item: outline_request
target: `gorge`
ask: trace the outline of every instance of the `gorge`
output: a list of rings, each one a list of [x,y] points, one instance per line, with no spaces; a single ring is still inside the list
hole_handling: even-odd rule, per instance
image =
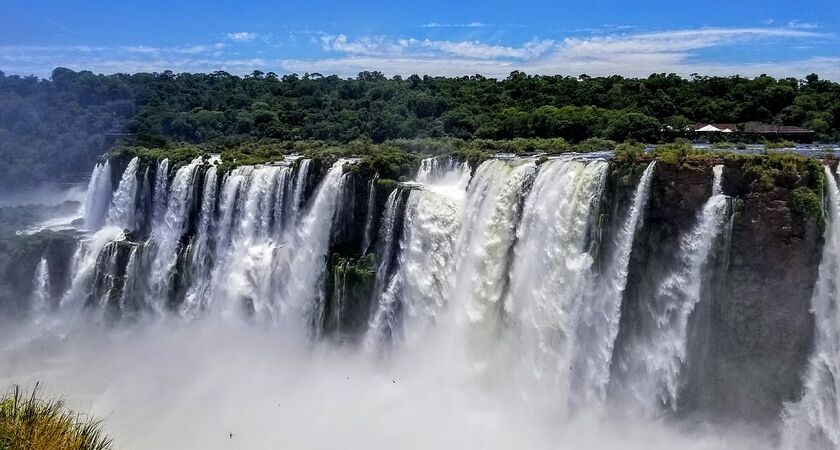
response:
[[[518,432],[533,433],[532,446],[596,448],[613,445],[671,448],[679,441],[688,448],[836,448],[840,443],[840,419],[835,381],[840,340],[836,312],[840,230],[836,161],[807,158],[739,157],[712,154],[684,161],[594,153],[546,157],[498,156],[474,164],[451,155],[425,158],[410,180],[385,179],[355,158],[310,158],[291,154],[263,164],[223,167],[216,156],[204,155],[187,162],[118,157],[98,163],[89,182],[81,224],[62,232],[41,232],[39,240],[21,251],[11,290],[18,299],[4,303],[4,318],[13,318],[3,355],[21,365],[0,372],[1,377],[57,373],[51,379],[84,379],[84,362],[67,363],[58,353],[96,361],[106,352],[126,353],[90,364],[95,372],[83,385],[110,386],[105,397],[87,397],[96,409],[107,411],[123,400],[176,389],[196,403],[165,414],[170,424],[155,427],[161,436],[193,423],[185,418],[197,412],[204,427],[237,420],[198,413],[203,395],[218,395],[235,404],[234,396],[212,393],[225,383],[253,403],[268,385],[291,383],[304,393],[282,390],[271,406],[255,404],[248,433],[266,433],[272,406],[283,411],[285,445],[311,443],[292,430],[305,418],[338,430],[333,439],[309,446],[328,447],[343,437],[357,446],[394,444],[402,426],[427,439],[414,442],[506,448]],[[353,417],[353,406],[396,429],[368,428],[356,435],[338,417]],[[396,406],[395,399],[441,414],[422,435],[408,406]],[[336,399],[336,411],[319,417],[301,404]],[[659,440],[631,431],[636,423],[650,423]],[[171,370],[144,367],[142,359],[166,358]],[[103,380],[123,376],[137,385],[129,390]],[[478,437],[450,429],[460,416]],[[710,441],[684,437],[713,426]],[[339,381],[324,379],[326,367],[343,369]],[[138,413],[122,425],[131,428],[151,419]],[[202,359],[178,352],[179,348],[201,348]],[[204,436],[190,446],[222,447]],[[826,195],[814,211],[808,192]],[[132,434],[142,448],[157,438]],[[615,431],[594,439],[603,423]],[[299,419],[282,405],[304,408]],[[195,370],[196,384],[180,379]],[[336,387],[353,383],[355,394]],[[163,398],[150,402],[165,409]]]

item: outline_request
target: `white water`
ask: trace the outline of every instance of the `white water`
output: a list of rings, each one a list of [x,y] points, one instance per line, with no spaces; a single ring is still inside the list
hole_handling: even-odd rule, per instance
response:
[[[482,359],[488,355],[498,340],[502,317],[502,298],[507,288],[507,273],[511,264],[512,250],[516,236],[516,227],[519,220],[521,205],[527,193],[526,182],[533,178],[537,168],[533,160],[518,161],[513,166],[509,161],[491,160],[482,164],[477,170],[469,185],[467,198],[462,207],[462,224],[456,243],[455,273],[448,297],[456,302],[456,321],[461,321],[466,329],[466,338],[474,361],[479,364],[483,363]]]
[[[0,360],[15,363],[0,365],[0,383],[5,386],[14,381],[28,387],[40,380],[44,393],[64,396],[69,406],[105,419],[104,429],[115,438],[118,448],[128,450],[163,449],[372,449],[509,449],[513,448],[542,449],[708,450],[768,448],[751,436],[704,432],[685,434],[663,424],[643,421],[600,421],[583,417],[569,421],[559,420],[552,409],[531,404],[509,389],[510,381],[503,378],[493,385],[481,385],[463,371],[463,362],[447,357],[447,342],[429,341],[425,348],[401,351],[385,364],[347,350],[314,343],[278,329],[210,320],[177,327],[166,321],[110,330],[89,326],[76,330],[37,331],[9,336],[9,330],[1,330]]]
[[[287,274],[282,281],[281,296],[283,300],[279,313],[284,322],[290,320],[299,326],[304,325],[301,320],[310,316],[313,312],[313,300],[317,300],[315,313],[319,315],[323,312],[323,299],[319,298],[323,281],[324,263],[326,257],[331,228],[336,208],[336,202],[344,180],[343,167],[346,161],[340,160],[335,163],[319,186],[309,211],[304,215],[294,233],[290,238],[289,245],[284,247],[285,253],[281,258],[289,264]]]
[[[190,163],[178,169],[170,186],[166,211],[162,219],[153,222],[152,237],[156,250],[151,266],[148,283],[151,288],[151,294],[155,301],[153,305],[158,311],[163,311],[169,293],[172,271],[176,263],[179,241],[185,230],[191,205],[195,177],[198,166],[202,161],[200,156]]]
[[[394,335],[398,328],[397,308],[396,277],[392,276],[391,262],[393,258],[394,241],[400,238],[394,233],[397,225],[398,210],[403,193],[401,188],[396,188],[389,195],[381,222],[376,251],[380,259],[376,272],[372,297],[374,308],[365,338],[365,347],[370,351],[374,350],[388,338]]]
[[[521,386],[536,386],[536,389],[521,388],[533,401],[563,405],[568,398],[570,369],[575,332],[578,324],[582,300],[591,280],[593,257],[590,244],[592,217],[597,217],[597,206],[606,179],[607,165],[603,160],[589,163],[562,159],[545,162],[540,169],[525,203],[522,221],[519,226],[510,278],[510,287],[504,306],[510,322],[507,338],[520,364],[515,369],[517,383]]]
[[[206,170],[203,184],[197,182],[199,160],[179,169],[167,184],[168,162],[159,163],[153,195],[152,241],[129,249],[125,289],[119,299],[120,309],[130,312],[137,301],[157,300],[156,309],[163,312],[176,257],[188,261],[183,302],[178,310],[189,322],[165,319],[112,330],[58,329],[43,342],[32,342],[31,334],[0,349],[3,358],[22,358],[26,363],[0,368],[0,380],[38,375],[95,412],[106,415],[126,448],[165,448],[177,440],[179,448],[395,448],[748,448],[754,438],[684,436],[659,422],[643,419],[621,422],[591,414],[604,400],[634,237],[643,222],[654,166],[647,167],[614,234],[603,268],[597,268],[600,206],[608,175],[605,160],[552,159],[538,166],[532,159],[486,161],[471,176],[468,166],[439,158],[425,161],[404,205],[402,187],[389,196],[377,233],[396,245],[375,244],[379,260],[365,348],[377,350],[387,343],[393,352],[361,352],[310,340],[324,321],[323,284],[333,222],[347,184],[342,161],[331,167],[310,196],[306,195],[310,164],[303,159],[295,171],[285,164],[236,168],[217,185],[215,169]],[[106,227],[79,248],[66,301],[86,299],[94,273],[116,273],[113,262],[96,269],[96,260],[109,241],[122,237],[117,227]],[[680,262],[702,266],[710,249],[685,237],[682,247],[701,254]],[[717,222],[705,217],[719,210],[706,204],[692,235],[700,236]],[[687,283],[684,298],[699,300],[699,285]],[[32,349],[57,348],[58,358],[42,358]],[[680,269],[670,276],[695,276],[697,270]],[[340,309],[348,299],[335,298]],[[184,236],[188,223],[195,234]]]
[[[158,162],[155,174],[155,182],[152,194],[153,208],[153,217],[152,221],[153,225],[159,227],[161,222],[163,222],[166,213],[167,201],[168,197],[167,192],[168,186],[169,160],[166,158]]]
[[[106,224],[115,226],[126,229],[132,230],[136,228],[136,223],[135,218],[137,190],[138,186],[137,173],[139,162],[139,157],[134,157],[127,166],[123,174],[116,191],[107,214]]]
[[[805,382],[805,394],[798,403],[788,405],[785,411],[782,448],[791,450],[806,449],[840,449],[840,325],[840,314],[837,301],[840,294],[840,223],[840,192],[833,173],[825,166],[828,195],[826,209],[828,213],[823,252],[811,304],[816,323],[815,349],[810,359]]]
[[[34,316],[39,316],[49,311],[51,304],[50,281],[48,261],[43,256],[36,267],[35,274],[33,281],[32,312]]]
[[[84,216],[85,226],[88,230],[95,231],[102,227],[105,221],[112,194],[111,171],[110,161],[107,161],[103,164],[97,164],[94,169],[92,176],[89,182],[85,202]]]
[[[424,328],[433,325],[445,306],[449,287],[451,283],[455,254],[455,240],[460,224],[460,198],[447,196],[430,189],[423,188],[412,190],[407,201],[404,222],[404,233],[400,243],[400,253],[394,286],[389,286],[388,291],[400,296],[402,316],[399,320],[403,323],[403,339],[407,339],[410,345],[420,344]]]
[[[584,303],[575,343],[576,353],[572,373],[572,396],[576,407],[600,408],[606,400],[615,343],[619,328],[622,300],[627,280],[630,257],[636,232],[644,220],[656,162],[651,162],[643,173],[634,193],[629,210],[620,228],[613,238],[614,251],[607,262],[603,274],[597,278]]]
[[[698,215],[696,225],[681,238],[680,245],[673,271],[665,275],[652,299],[649,309],[653,326],[648,335],[639,337],[631,346],[629,360],[625,362],[631,374],[626,388],[647,413],[657,415],[662,408],[677,409],[679,392],[682,386],[682,375],[686,360],[689,319],[701,297],[704,269],[710,253],[727,217],[728,199],[721,191],[723,166],[715,166],[712,194]]]
[[[191,273],[189,274],[193,283],[189,288],[185,296],[185,301],[182,307],[183,312],[190,316],[194,316],[205,304],[205,300],[209,286],[209,278],[212,265],[213,255],[210,250],[211,235],[216,203],[217,181],[217,172],[216,167],[210,167],[205,174],[205,180],[202,192],[202,201],[199,212],[199,222],[195,240],[192,244],[189,252],[191,261],[190,267]]]
[[[376,182],[378,178],[377,176],[372,176],[368,184],[368,198],[366,206],[366,216],[364,234],[361,249],[361,254],[366,254],[368,251],[374,234],[373,225],[375,216],[376,196]]]

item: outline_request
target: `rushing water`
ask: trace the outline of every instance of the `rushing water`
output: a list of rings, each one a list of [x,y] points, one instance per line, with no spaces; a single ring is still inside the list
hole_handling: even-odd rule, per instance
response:
[[[167,159],[146,167],[136,158],[129,162],[114,190],[108,162],[96,166],[88,189],[84,233],[69,268],[68,285],[62,294],[50,284],[51,262],[42,257],[32,283],[33,315],[102,323],[115,328],[114,343],[65,328],[56,331],[75,355],[122,353],[118,359],[105,359],[100,373],[116,381],[107,386],[84,382],[95,410],[114,408],[121,402],[145,401],[156,378],[178,393],[170,399],[148,400],[167,411],[165,419],[127,414],[118,428],[132,429],[131,423],[159,422],[148,436],[132,435],[138,446],[163,445],[158,436],[171,435],[177,423],[190,428],[199,420],[242,430],[241,444],[264,448],[277,414],[286,437],[274,439],[282,447],[331,447],[343,441],[324,439],[323,433],[345,436],[350,447],[392,447],[403,441],[390,438],[405,433],[410,447],[550,448],[559,445],[571,448],[741,448],[764,441],[721,434],[714,439],[686,438],[662,419],[674,416],[686,379],[690,324],[695,310],[707,295],[708,265],[731,216],[730,198],[722,191],[724,170],[717,165],[710,176],[712,189],[690,226],[676,238],[677,252],[646,298],[633,298],[644,317],[629,327],[623,314],[632,277],[632,257],[646,226],[658,166],[653,162],[618,181],[606,160],[598,157],[489,159],[476,168],[452,158],[424,159],[413,181],[400,183],[358,170],[357,161],[341,159],[328,167],[309,159],[291,158],[259,166],[241,166],[224,174],[203,158],[171,166]],[[787,409],[786,440],[828,443],[837,446],[838,406],[833,383],[840,337],[825,318],[835,313],[836,222],[830,221],[814,304],[818,317],[817,358],[812,360],[805,399]],[[383,421],[383,426],[354,434],[349,417]],[[253,403],[252,424],[220,410]],[[224,444],[204,435],[191,438],[186,448],[219,448]],[[832,177],[829,184],[832,218],[838,213],[838,190]],[[66,361],[58,373],[75,380],[82,368]],[[607,407],[642,413],[628,419],[611,419]],[[260,388],[277,397],[258,402]],[[217,433],[202,422],[202,433]],[[329,408],[319,424],[319,408]],[[301,438],[308,426],[312,442]],[[153,366],[135,367],[148,358]],[[620,340],[622,325],[631,330]]]
[[[111,189],[111,168],[110,161],[107,161],[103,164],[97,164],[94,169],[88,186],[85,204],[84,219],[86,228],[94,231],[99,229],[104,224],[112,194]]]
[[[806,377],[805,396],[798,403],[789,405],[785,413],[785,425],[783,435],[783,448],[790,449],[808,448],[813,449],[840,449],[840,326],[840,317],[837,300],[840,293],[840,219],[840,194],[834,173],[826,166],[828,224],[825,231],[825,244],[812,301],[812,307],[816,321],[816,347],[810,361]]]
[[[139,158],[135,157],[130,161],[125,170],[120,181],[107,214],[106,223],[112,225],[127,229],[135,229],[137,224],[135,223],[136,201],[138,185],[137,174],[139,163]]]
[[[51,301],[49,267],[46,259],[43,256],[36,267],[33,283],[32,310],[35,315],[42,315],[49,310]]]
[[[626,389],[648,413],[655,414],[662,406],[676,411],[686,359],[689,317],[700,300],[704,277],[703,271],[717,237],[723,228],[728,208],[728,198],[722,192],[722,166],[714,166],[712,194],[699,213],[696,224],[680,241],[678,259],[671,272],[664,276],[655,292],[648,309],[653,326],[631,343],[627,359],[621,366],[624,371],[629,372]]]

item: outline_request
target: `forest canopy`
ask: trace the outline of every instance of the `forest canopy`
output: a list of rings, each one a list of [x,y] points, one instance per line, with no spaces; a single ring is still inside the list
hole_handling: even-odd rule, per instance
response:
[[[676,139],[687,125],[700,122],[737,123],[753,121],[805,127],[814,130],[818,141],[840,141],[840,84],[809,75],[803,80],[762,76],[754,78],[693,76],[686,78],[673,74],[654,74],[646,78],[602,77],[532,76],[516,71],[504,79],[487,78],[479,75],[455,78],[418,76],[388,78],[378,72],[363,72],[353,79],[313,74],[280,76],[258,71],[242,77],[223,72],[197,74],[173,72],[101,75],[57,67],[49,79],[0,74],[0,190],[19,189],[49,181],[60,181],[89,170],[95,159],[109,150],[118,139],[130,134],[130,141],[145,146],[166,146],[178,143],[230,146],[258,139],[289,141],[313,140],[340,143],[361,140],[377,143],[403,139],[455,138],[462,140],[511,140],[521,138],[561,138],[572,145],[601,138],[614,141],[661,142]]]

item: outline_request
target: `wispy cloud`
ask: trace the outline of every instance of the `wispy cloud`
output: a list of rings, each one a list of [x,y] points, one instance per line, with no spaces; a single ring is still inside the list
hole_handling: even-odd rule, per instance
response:
[[[538,56],[554,46],[554,40],[534,40],[519,46],[492,45],[476,41],[448,41],[424,39],[391,39],[384,37],[366,37],[356,40],[350,40],[344,34],[336,36],[326,35],[321,36],[322,48],[328,51],[342,52],[351,55],[388,56],[411,55],[425,57],[434,57],[438,55],[448,55],[460,57],[482,59],[507,58],[523,59]]]
[[[574,75],[585,73],[596,75],[619,74],[645,76],[653,72],[733,74],[738,73],[749,74],[764,73],[802,76],[802,71],[821,69],[825,77],[840,78],[840,69],[830,66],[834,58],[811,58],[805,61],[748,63],[718,63],[698,58],[698,52],[705,49],[734,47],[751,42],[797,42],[807,39],[828,39],[830,35],[799,27],[763,28],[710,28],[602,35],[568,38],[559,41],[536,39],[517,46],[493,45],[477,41],[440,41],[424,39],[389,39],[385,37],[350,39],[344,35],[322,37],[323,49],[344,55],[310,60],[283,60],[283,70],[292,71],[314,70],[350,76],[362,70],[379,70],[391,74],[428,73],[446,75],[461,75],[478,73],[502,77],[515,68],[530,73],[557,73]]]
[[[424,28],[483,28],[489,25],[482,22],[474,21],[473,22],[457,24],[447,23],[432,22],[426,23],[421,26]]]
[[[708,28],[639,32],[623,27],[611,33],[553,39],[536,38],[518,43],[476,40],[435,39],[376,35],[353,37],[343,34],[311,33],[312,43],[306,52],[313,56],[282,59],[277,47],[261,43],[267,35],[261,35],[252,45],[242,46],[230,42],[166,47],[122,46],[0,46],[0,69],[10,73],[48,75],[54,67],[59,66],[105,73],[172,70],[176,72],[224,70],[235,73],[248,73],[255,69],[279,72],[314,72],[352,76],[363,70],[378,70],[388,74],[466,75],[478,73],[502,78],[515,69],[529,73],[577,75],[581,74],[646,76],[654,72],[755,75],[765,73],[777,76],[803,76],[813,71],[825,78],[840,80],[840,49],[835,35],[799,25],[795,26],[729,28]],[[728,55],[742,55],[757,44],[772,44],[775,56],[761,61],[753,55],[749,62]]]
[[[235,42],[248,42],[252,41],[258,37],[257,33],[247,32],[236,32],[232,33],[228,33],[227,36],[228,39]]]
[[[788,28],[811,30],[821,28],[817,24],[799,21],[798,20],[794,20],[787,23]]]

